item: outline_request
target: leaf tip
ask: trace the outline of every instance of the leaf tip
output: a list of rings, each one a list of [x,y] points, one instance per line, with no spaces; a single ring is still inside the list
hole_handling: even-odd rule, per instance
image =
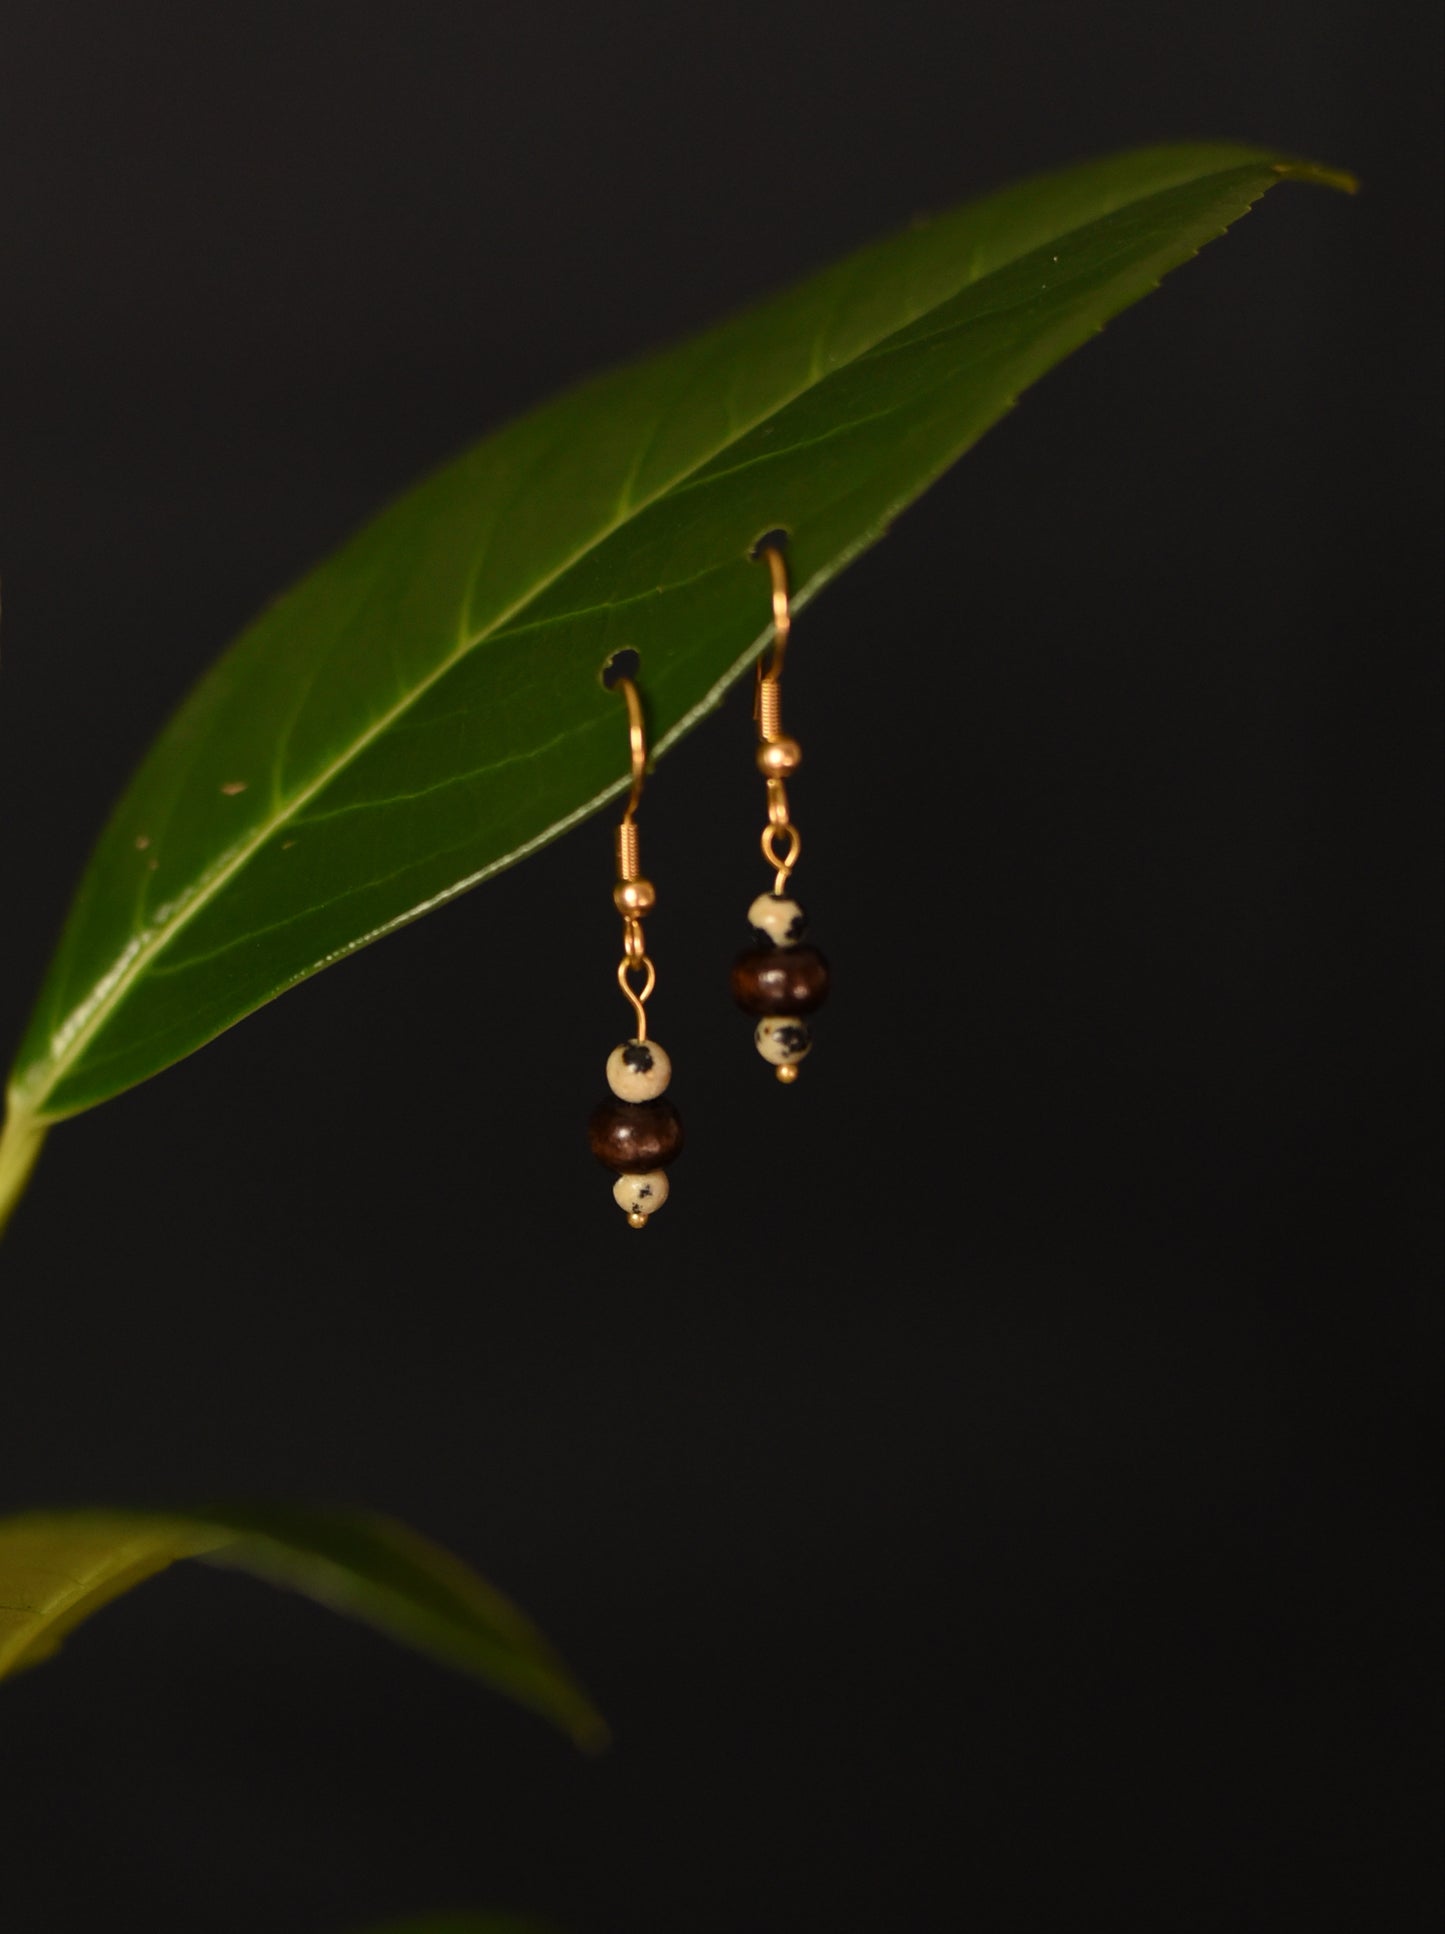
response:
[[[1359,193],[1360,183],[1355,175],[1347,171],[1301,159],[1282,159],[1273,163],[1273,171],[1280,176],[1330,188],[1351,195]]]
[[[48,1131],[49,1123],[32,1118],[12,1092],[7,1113],[0,1120],[0,1232],[2,1232],[29,1179]]]

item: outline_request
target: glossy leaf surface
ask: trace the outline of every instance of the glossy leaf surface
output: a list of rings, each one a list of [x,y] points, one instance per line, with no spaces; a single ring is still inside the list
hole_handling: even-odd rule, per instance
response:
[[[0,1519],[0,1678],[50,1657],[70,1631],[109,1601],[183,1558],[239,1568],[312,1597],[493,1686],[548,1716],[584,1745],[600,1745],[607,1735],[600,1717],[538,1633],[512,1605],[454,1557],[395,1522],[366,1514],[267,1506],[176,1514],[59,1510]]]
[[[805,603],[1002,414],[1023,389],[1227,226],[1285,174],[1349,184],[1310,166],[1242,147],[1199,145],[1132,153],[1029,182],[910,229],[694,340],[584,386],[504,428],[403,498],[256,620],[185,701],[121,801],[87,872],[13,1075],[12,1111],[41,1123],[94,1105],[174,1062],[289,986],[508,865],[600,804],[622,781],[626,740],[597,672],[614,649],[637,647],[659,750],[713,704],[766,640],[767,584],[748,550],[765,530],[786,527],[797,604]]]

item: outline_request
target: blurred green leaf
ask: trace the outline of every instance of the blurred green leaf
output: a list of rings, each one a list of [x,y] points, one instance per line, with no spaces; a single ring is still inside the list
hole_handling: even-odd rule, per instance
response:
[[[245,1506],[184,1513],[72,1510],[37,1512],[0,1520],[0,1678],[50,1657],[70,1631],[106,1603],[180,1559],[195,1558],[248,1571],[372,1625],[397,1640],[484,1681],[552,1719],[585,1747],[605,1743],[606,1725],[543,1639],[515,1607],[453,1556],[392,1520],[356,1512],[323,1512],[287,1506]]]
[[[397,502],[255,621],[186,699],[123,796],[86,872],[12,1076],[12,1194],[39,1126],[103,1101],[184,1056],[286,988],[514,862],[600,805],[624,781],[626,737],[597,673],[618,647],[639,649],[654,741],[664,751],[713,704],[769,637],[767,583],[748,551],[766,530],[786,527],[797,606],[805,604],[1041,376],[1287,177],[1350,185],[1342,175],[1249,147],[1206,144],[1133,152],[1030,181],[909,229],[690,341],[568,393],[494,434]]]

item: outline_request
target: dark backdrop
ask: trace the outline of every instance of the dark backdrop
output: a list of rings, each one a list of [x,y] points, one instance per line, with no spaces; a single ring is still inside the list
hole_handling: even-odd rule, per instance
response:
[[[663,984],[654,1011],[692,1137],[669,1208],[642,1239],[624,1230],[579,1133],[621,1022],[605,821],[284,999],[179,1068],[54,1135],[0,1265],[0,1478],[6,1503],[286,1494],[386,1508],[454,1546],[519,1598],[563,1648],[614,1722],[615,1749],[587,1762],[528,1716],[357,1629],[237,1577],[184,1570],[109,1611],[53,1665],[0,1694],[0,1913],[10,1928],[331,1934],[409,1906],[513,1904],[582,1934],[1057,1927],[1410,1929],[1427,1924],[1435,1801],[1435,842],[1438,229],[1434,9],[1325,2],[951,8],[594,6],[9,4],[0,45],[4,666],[0,703],[0,1017],[16,1037],[92,833],[167,709],[255,608],[420,471],[560,384],[689,329],[930,208],[1080,154],[1189,134],[1254,137],[1359,170],[1357,202],[1288,187],[1049,381],[799,623],[790,683],[809,903],[838,980],[805,1080],[789,1095],[767,1080],[724,982],[760,867],[745,693],[665,760],[645,802]]]

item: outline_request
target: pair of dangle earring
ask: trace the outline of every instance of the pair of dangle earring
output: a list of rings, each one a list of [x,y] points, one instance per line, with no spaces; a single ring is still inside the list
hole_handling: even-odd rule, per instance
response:
[[[757,730],[756,765],[766,781],[767,819],[760,841],[763,857],[774,872],[773,888],[753,899],[746,916],[753,933],[752,945],[737,956],[729,976],[734,999],[745,1012],[756,1017],[755,1046],[781,1083],[793,1084],[813,1043],[807,1017],[825,1002],[830,975],[825,957],[806,941],[806,913],[789,888],[802,851],[801,835],[791,818],[786,783],[803,762],[800,744],[781,730],[781,681],[791,626],[789,587],[781,533],[771,533],[755,546],[754,556],[766,558],[771,575],[774,637],[757,666],[754,713]]]
[[[755,1045],[780,1082],[791,1085],[812,1045],[807,1017],[825,1001],[829,978],[826,960],[806,939],[806,915],[789,889],[803,843],[791,817],[785,782],[801,765],[801,746],[781,729],[781,678],[791,625],[788,577],[778,532],[756,545],[754,555],[766,558],[772,579],[773,639],[758,664],[754,712],[758,736],[756,763],[766,782],[767,822],[761,837],[761,852],[774,874],[772,889],[757,896],[747,911],[753,942],[733,963],[730,988],[739,1006],[756,1019]],[[605,1067],[609,1094],[589,1118],[589,1140],[594,1156],[615,1172],[614,1197],[631,1227],[641,1229],[670,1194],[666,1169],[683,1148],[682,1118],[666,1095],[672,1072],[669,1056],[648,1034],[647,1004],[657,985],[656,969],[647,951],[643,921],[656,905],[656,889],[641,873],[637,816],[647,764],[643,710],[634,679],[620,671],[603,681],[622,693],[627,709],[631,771],[630,796],[614,837],[616,874],[612,900],[623,921],[623,953],[616,972],[620,989],[633,1010],[636,1032],[612,1050]]]

